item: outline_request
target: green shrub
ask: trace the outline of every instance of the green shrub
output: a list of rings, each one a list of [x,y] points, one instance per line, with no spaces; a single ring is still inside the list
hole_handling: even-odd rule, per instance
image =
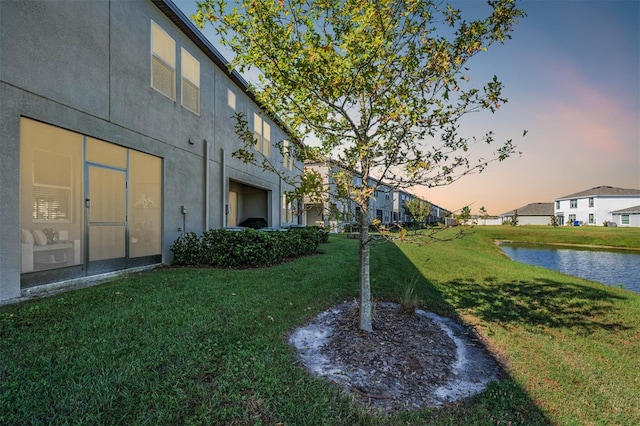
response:
[[[221,229],[214,229],[204,232],[200,238],[194,233],[188,233],[180,237],[172,244],[170,248],[174,255],[174,265],[210,265],[215,267],[232,268],[250,266],[254,267],[277,264],[287,259],[315,253],[319,244],[328,242],[328,232],[323,229],[314,227],[292,228],[286,231],[261,232],[253,229],[247,229],[239,232]]]
[[[203,256],[203,247],[200,238],[192,231],[181,236],[172,244],[170,248],[173,253],[175,259],[180,259],[180,264],[199,264],[204,263],[205,260]]]

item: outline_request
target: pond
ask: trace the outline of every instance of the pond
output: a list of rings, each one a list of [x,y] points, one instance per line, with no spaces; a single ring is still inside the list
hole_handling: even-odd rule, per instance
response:
[[[557,247],[546,245],[504,243],[499,246],[513,260],[527,264],[539,266],[613,286],[622,287],[640,294],[640,252],[610,251],[576,248]]]

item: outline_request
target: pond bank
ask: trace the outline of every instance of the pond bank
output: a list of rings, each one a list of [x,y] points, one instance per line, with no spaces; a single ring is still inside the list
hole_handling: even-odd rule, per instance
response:
[[[615,250],[636,252],[640,253],[640,248],[626,247],[614,246],[606,245],[584,244],[560,243],[540,242],[518,241],[510,240],[494,239],[494,243],[498,245],[505,244],[530,244],[552,246],[556,247],[579,248],[583,248],[607,251],[611,250]]]

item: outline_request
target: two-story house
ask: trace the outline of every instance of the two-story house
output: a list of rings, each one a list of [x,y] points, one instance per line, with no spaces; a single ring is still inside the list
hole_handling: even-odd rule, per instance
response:
[[[322,180],[323,187],[321,193],[306,197],[304,204],[306,212],[306,223],[321,226],[327,226],[334,231],[338,231],[346,224],[356,223],[359,210],[356,202],[351,199],[347,189],[345,193],[337,188],[346,182],[347,186],[355,186],[363,184],[361,175],[351,173],[336,162],[327,160],[322,162],[308,162],[304,164],[305,169],[310,170],[318,174]],[[370,202],[369,211],[374,219],[375,211],[371,213],[373,207]]]
[[[614,215],[614,212],[640,205],[640,189],[629,189],[606,186],[600,186],[554,199],[554,213],[557,218],[560,225],[567,224],[602,225],[616,220],[620,221],[619,225],[625,225],[621,214]],[[626,218],[628,222],[628,216]]]
[[[414,220],[407,212],[405,207],[406,203],[417,197],[413,194],[403,190],[397,189],[399,190],[394,191],[393,198],[393,223],[405,223]]]
[[[421,198],[413,194],[404,190],[396,189],[394,193],[393,222],[396,223],[414,222],[414,218],[408,213],[405,206],[407,202],[417,198]],[[444,219],[451,213],[449,211],[433,203],[430,203],[431,207],[429,216],[427,220],[428,224],[444,223]]]
[[[377,179],[370,178],[370,186],[376,186],[377,188],[373,195],[371,202],[370,210],[372,218],[379,220],[382,225],[390,225],[393,221],[395,211],[394,208],[394,193],[396,190],[386,183],[375,180]]]
[[[351,173],[337,163],[329,160],[325,162],[309,162],[305,164],[305,168],[315,171],[321,176],[324,188],[321,199],[306,198],[305,203],[307,223],[322,226],[328,226],[336,231],[347,223],[356,223],[359,208],[354,201],[350,199],[349,194],[341,194],[336,183],[336,179],[347,179],[350,185],[358,186],[362,184],[362,176],[357,173]],[[369,177],[369,186],[376,188],[369,201],[368,209],[371,220],[377,219],[384,225],[402,224],[414,220],[406,211],[405,204],[409,201],[418,197],[402,189],[396,188],[385,182]],[[443,222],[449,211],[431,203],[431,210],[428,222],[433,223]]]
[[[242,145],[234,131],[234,114],[243,112],[255,134],[255,154],[266,156],[285,173],[295,173],[303,167],[274,144],[289,145],[288,136],[282,124],[266,116],[239,75],[228,71],[225,59],[170,0],[105,1],[58,1],[0,1],[0,183],[0,300],[12,299],[33,289],[171,261],[170,244],[183,233],[240,224],[249,219],[262,219],[269,227],[300,223],[284,196],[287,186],[280,178],[233,158],[232,153]]]
[[[428,224],[434,225],[432,224],[445,223],[446,218],[451,216],[451,211],[448,210],[433,203],[431,203],[431,209],[428,221]]]

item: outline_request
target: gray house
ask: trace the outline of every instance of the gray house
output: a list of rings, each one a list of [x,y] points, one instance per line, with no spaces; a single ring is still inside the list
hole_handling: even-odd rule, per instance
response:
[[[397,189],[399,190],[394,191],[394,222],[398,222],[402,223],[407,222],[413,222],[415,219],[408,214],[405,206],[407,202],[416,198],[420,198],[413,194],[403,190]],[[428,224],[444,223],[446,217],[450,215],[449,211],[433,203],[429,202],[431,206],[430,214],[426,220]]]
[[[328,160],[324,162],[307,162],[304,167],[319,174],[323,181],[324,188],[323,195],[319,198],[312,198],[308,197],[305,201],[306,217],[306,222],[320,226],[328,226],[334,230],[340,230],[345,224],[357,222],[359,209],[355,202],[346,197],[338,196],[336,176],[340,174],[348,177],[351,185],[357,186],[362,184],[362,176],[358,173],[352,174],[336,162]],[[388,185],[373,178],[369,178],[369,185],[376,188],[375,192],[369,202],[370,220],[377,219],[384,224],[391,223],[394,213],[394,189]]]
[[[0,158],[0,301],[14,298],[42,284],[59,283],[172,261],[170,244],[185,231],[199,233],[210,228],[239,225],[248,220],[261,219],[270,227],[304,222],[303,218],[295,216],[284,194],[288,187],[277,177],[240,162],[231,155],[241,144],[234,132],[234,113],[244,113],[255,133],[257,154],[266,156],[286,173],[296,173],[303,166],[274,144],[289,146],[287,134],[281,124],[265,115],[240,76],[226,70],[224,59],[172,2],[165,0],[114,1],[60,1],[0,1],[0,147],[2,151]]]
[[[321,226],[327,226],[334,230],[339,230],[346,224],[357,222],[359,209],[355,202],[346,197],[339,197],[336,182],[336,176],[348,176],[354,186],[362,184],[362,176],[358,173],[352,173],[335,161],[327,160],[322,162],[307,162],[304,167],[313,171],[323,178],[324,192],[323,197],[317,198],[306,197],[304,204],[306,215],[306,223]],[[418,196],[394,186],[389,183],[370,177],[369,186],[377,188],[369,201],[370,220],[378,219],[382,225],[391,225],[401,223],[410,222],[414,220],[406,211],[405,204]],[[436,205],[431,202],[431,211],[427,222],[431,224],[442,222],[450,212]]]
[[[536,202],[538,203],[531,203],[514,210],[501,214],[502,223],[511,223],[517,211],[518,225],[550,225],[551,221],[551,217],[554,213],[553,203]]]

